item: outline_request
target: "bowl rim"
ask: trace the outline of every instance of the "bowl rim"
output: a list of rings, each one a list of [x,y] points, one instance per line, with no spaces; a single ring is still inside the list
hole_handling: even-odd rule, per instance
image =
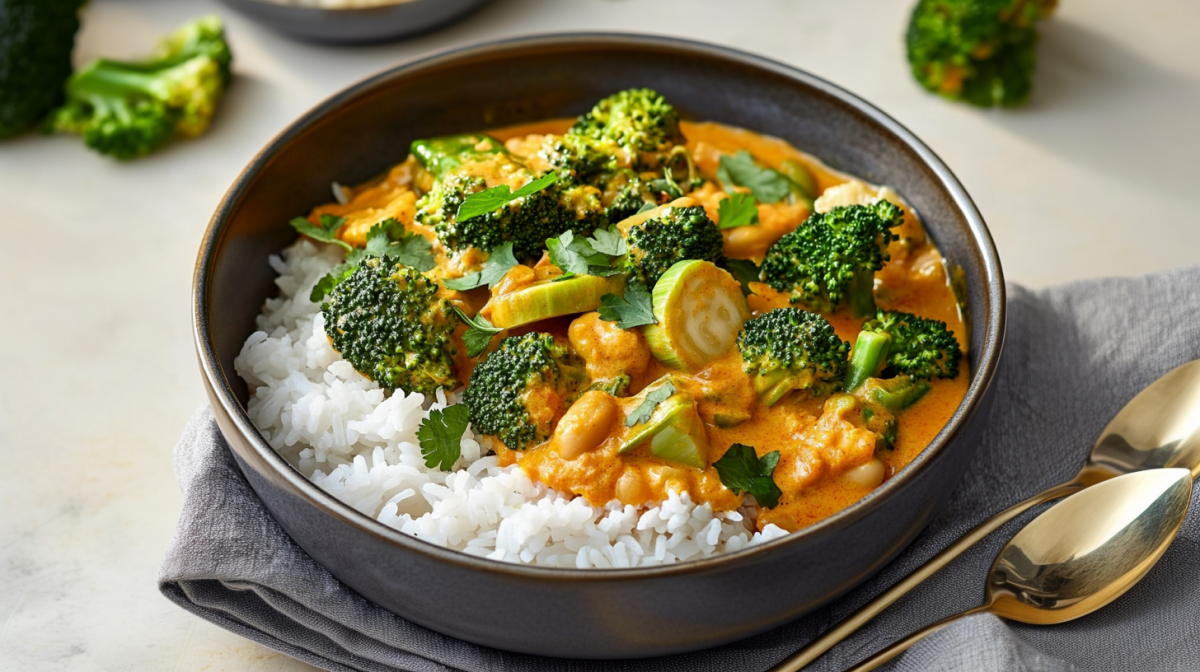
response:
[[[195,266],[192,291],[193,332],[204,383],[225,414],[262,459],[303,498],[329,516],[414,553],[463,568],[544,581],[628,581],[702,572],[778,551],[785,546],[829,535],[862,519],[884,503],[891,494],[909,486],[943,451],[976,414],[994,377],[1003,347],[1005,328],[1005,284],[997,250],[981,214],[955,175],[928,146],[893,118],[853,93],[800,69],[753,53],[694,40],[642,33],[575,31],[534,34],[472,43],[428,52],[385,68],[341,89],[303,113],[263,146],[243,168],[218,205],[206,229]],[[391,78],[460,58],[510,49],[559,47],[569,49],[584,47],[629,47],[666,49],[682,55],[692,54],[769,72],[805,84],[867,116],[906,145],[930,169],[965,218],[983,263],[985,290],[991,305],[987,313],[972,312],[986,324],[975,372],[959,407],[927,447],[900,471],[862,499],[824,519],[795,532],[739,550],[672,564],[647,567],[591,569],[552,567],[512,563],[469,554],[405,534],[362,513],[317,486],[266,443],[222,373],[212,342],[208,314],[213,264],[224,237],[226,222],[256,180],[258,173],[274,155],[300,133],[351,98],[362,94]]]

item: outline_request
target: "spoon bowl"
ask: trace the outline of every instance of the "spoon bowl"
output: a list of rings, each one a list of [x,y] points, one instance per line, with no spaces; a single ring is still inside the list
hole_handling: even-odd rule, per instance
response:
[[[989,612],[1003,618],[1036,625],[1056,624],[1074,620],[1105,606],[1134,586],[1155,564],[1175,538],[1185,518],[1192,494],[1192,475],[1189,469],[1171,468],[1137,472],[1110,479],[1073,495],[1049,509],[1028,524],[1003,547],[993,564],[988,579],[985,604],[927,626],[854,668],[851,672],[866,672],[877,668],[928,635],[969,614]]]

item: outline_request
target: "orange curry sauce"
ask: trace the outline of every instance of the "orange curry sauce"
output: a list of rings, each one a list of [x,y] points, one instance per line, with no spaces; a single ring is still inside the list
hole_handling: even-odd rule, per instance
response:
[[[874,451],[874,435],[835,413],[822,413],[822,401],[797,391],[769,409],[759,404],[736,349],[692,375],[671,370],[652,358],[639,330],[623,331],[591,314],[556,319],[500,334],[505,336],[537,330],[569,340],[586,362],[591,379],[602,378],[606,368],[644,372],[634,376],[631,395],[666,373],[675,373],[695,398],[709,438],[709,466],[735,443],[754,446],[760,456],[777,449],[782,455],[774,476],[784,495],[776,508],[759,512],[758,528],[770,523],[795,531],[847,507],[877,487],[878,477],[865,484],[845,473],[876,459],[882,461],[885,480],[909,463],[938,433],[964,398],[969,376],[964,363],[956,380],[932,380],[932,390],[899,417],[898,439],[893,450]],[[598,448],[576,455],[560,444],[560,431],[544,444],[519,453],[493,442],[502,464],[519,464],[532,478],[562,492],[583,496],[595,506],[615,500],[635,506],[666,499],[668,491],[687,492],[694,501],[710,503],[714,510],[735,510],[743,499],[723,486],[714,467],[699,470],[655,458],[645,445],[621,456],[617,439],[633,406],[628,399],[600,399],[594,408],[588,405],[607,393],[590,393],[586,403],[564,421],[561,401],[548,399],[546,412],[554,416],[552,422],[583,423],[610,436]],[[927,238],[919,221],[893,191],[884,195],[905,210],[905,222],[890,248],[891,260],[876,276],[876,300],[881,308],[900,310],[946,322],[966,351],[964,324],[940,254]],[[414,222],[416,193],[423,172],[411,157],[382,178],[351,191],[349,204],[316,207],[310,218],[326,213],[347,218],[339,237],[361,246],[371,225],[390,216],[432,241],[438,264],[432,275],[456,278],[479,264],[478,256],[448,254],[438,243],[435,233]],[[703,175],[715,176],[720,156],[746,149],[761,163],[778,168],[785,159],[797,160],[811,171],[820,192],[853,182],[781,140],[718,124],[682,122],[692,160]],[[803,204],[759,204],[760,225],[723,230],[727,256],[760,260],[768,247],[811,214]],[[562,134],[574,121],[568,118],[489,131],[519,158],[545,134]],[[754,315],[789,305],[787,297],[755,282],[748,303]],[[489,300],[487,288],[462,293],[444,289],[446,297],[472,315]],[[687,196],[704,206],[715,222],[722,190],[711,180]],[[863,322],[842,313],[826,316],[842,339],[853,343]],[[716,418],[731,404],[742,406],[751,418],[733,427],[718,427]],[[457,372],[459,380],[467,380],[474,365],[458,342]],[[855,182],[845,199],[872,198],[879,192],[874,187]]]

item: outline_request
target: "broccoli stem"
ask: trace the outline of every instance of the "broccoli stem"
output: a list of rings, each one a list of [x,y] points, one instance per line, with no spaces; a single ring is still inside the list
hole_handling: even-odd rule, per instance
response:
[[[854,275],[847,288],[847,303],[852,315],[858,318],[863,318],[876,315],[876,306],[873,293],[874,287],[874,272],[870,270],[859,270]]]
[[[870,387],[864,396],[893,412],[898,412],[908,408],[921,399],[930,389],[930,384],[925,381],[915,381],[907,376],[900,376]]]
[[[875,376],[879,373],[886,358],[891,339],[887,334],[869,331],[861,331],[857,338],[851,357],[845,382],[844,389],[850,392],[854,392],[865,383],[867,379]]]

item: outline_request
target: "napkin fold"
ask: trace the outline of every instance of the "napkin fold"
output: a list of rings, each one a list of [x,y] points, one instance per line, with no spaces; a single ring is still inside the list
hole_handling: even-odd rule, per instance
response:
[[[1200,357],[1200,265],[1137,278],[1082,281],[1038,291],[1009,286],[1008,331],[986,438],[949,502],[911,546],[874,577],[839,600],[803,618],[749,639],[700,652],[632,661],[570,661],[509,653],[449,638],[386,612],[340,583],[299,548],[272,519],[240,473],[207,407],[196,414],[176,449],[176,472],[185,494],[180,522],[160,570],[159,589],[176,604],[226,629],[324,669],[340,671],[510,671],[764,671],[916,568],[973,526],[1006,507],[1075,475],[1106,422],[1138,391],[1174,367]],[[1066,624],[1040,627],[1005,622],[987,614],[967,618],[930,636],[883,668],[891,671],[1064,672],[1068,670],[1197,670],[1200,662],[1200,506],[1191,509],[1179,536],[1154,569],[1134,588],[1105,609]],[[1045,505],[1014,520],[949,565],[808,668],[817,671],[843,670],[926,624],[982,603],[987,570],[1000,547]]]

